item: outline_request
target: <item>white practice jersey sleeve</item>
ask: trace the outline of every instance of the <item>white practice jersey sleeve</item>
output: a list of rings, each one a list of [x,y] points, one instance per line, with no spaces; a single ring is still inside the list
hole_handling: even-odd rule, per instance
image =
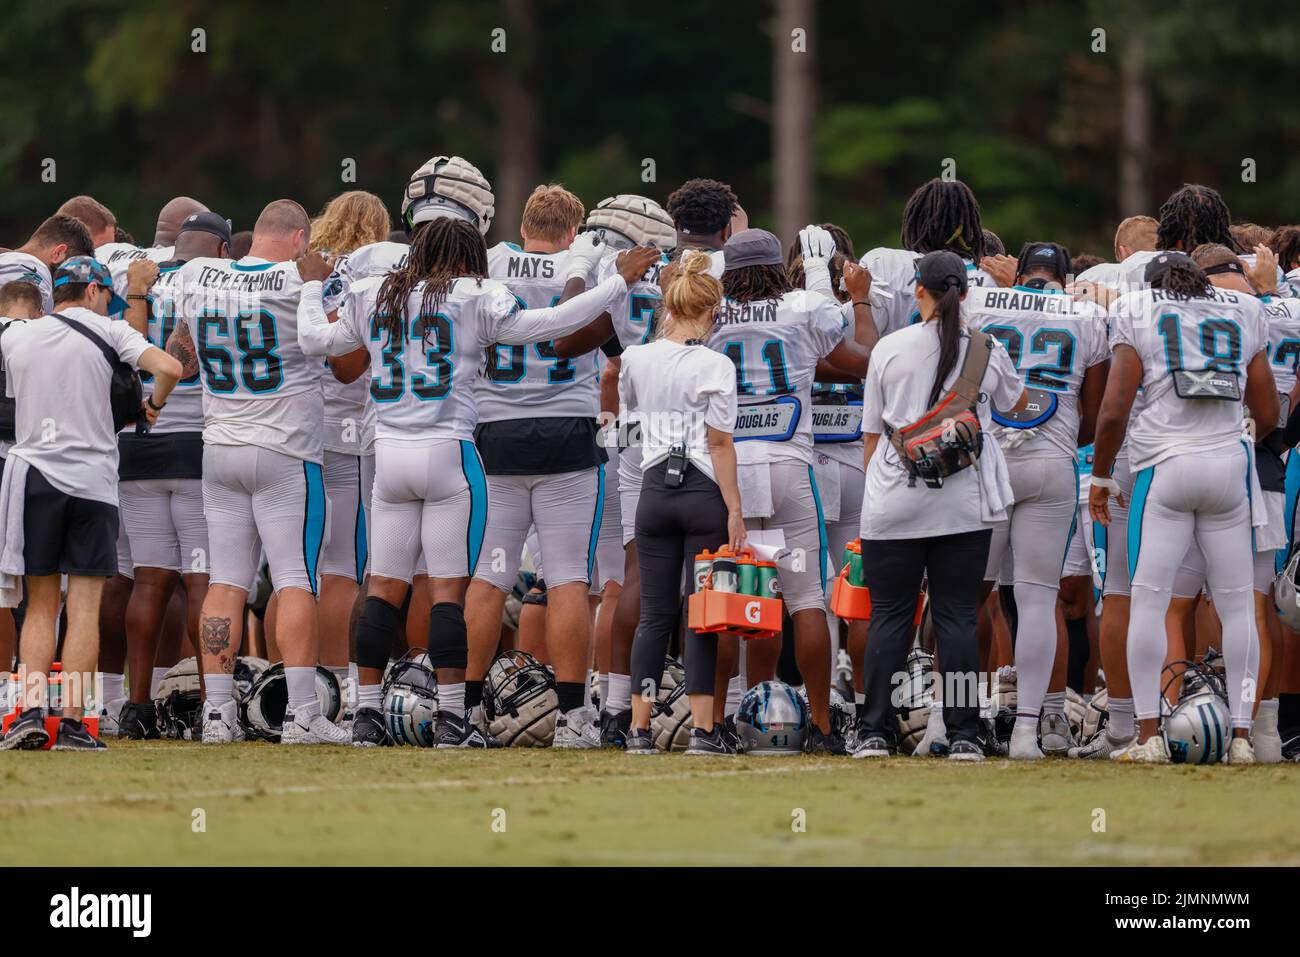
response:
[[[261,446],[311,462],[322,461],[323,407],[320,383],[322,364],[299,348],[298,315],[302,282],[294,262],[270,262],[250,256],[238,261],[210,258],[193,259],[182,268],[178,312],[189,324],[197,349],[204,392],[205,444]]]
[[[665,253],[659,261],[653,264],[640,279],[628,286],[625,293],[610,307],[610,313],[616,338],[623,349],[651,341],[655,330],[655,314],[662,301],[659,279],[661,271],[671,261]],[[616,254],[611,254],[601,261],[596,270],[597,281],[602,281],[617,274]]]
[[[1005,288],[985,287],[971,290],[964,304],[968,323],[1000,340],[1028,388],[1050,393],[1056,404],[1051,417],[1031,430],[996,427],[993,432],[1006,449],[1013,446],[1016,457],[1076,456],[1080,418],[1079,397],[1086,370],[1109,359],[1105,311],[1095,304],[1062,294],[1020,287]],[[1033,432],[1015,439],[1017,432]]]
[[[532,417],[596,417],[599,412],[599,350],[594,350],[577,357],[562,359],[556,356],[553,339],[524,344],[493,343],[486,347],[483,376],[476,381],[479,421],[487,422],[518,418],[522,413]],[[501,243],[488,250],[488,275],[504,284],[515,296],[523,311],[555,306],[564,292],[563,272],[568,256],[568,251],[551,254],[526,252],[513,244]]]
[[[21,281],[31,283],[37,287],[41,296],[43,311],[47,314],[53,311],[52,278],[49,268],[44,262],[26,253],[13,251],[0,254],[0,286],[12,281]]]
[[[1244,415],[1242,402],[1219,398],[1179,398],[1174,386],[1174,371],[1214,369],[1235,375],[1244,395],[1247,368],[1252,359],[1269,345],[1262,303],[1252,295],[1217,289],[1205,297],[1185,298],[1152,289],[1127,293],[1111,304],[1110,337],[1112,348],[1129,345],[1139,354],[1143,367],[1141,405],[1131,420],[1127,436],[1130,461],[1135,472],[1174,455],[1219,449],[1241,441]]]
[[[1284,396],[1289,396],[1295,385],[1300,364],[1300,298],[1289,297],[1285,298],[1267,298],[1263,300],[1265,318],[1268,328],[1268,349],[1270,364],[1278,392]]]

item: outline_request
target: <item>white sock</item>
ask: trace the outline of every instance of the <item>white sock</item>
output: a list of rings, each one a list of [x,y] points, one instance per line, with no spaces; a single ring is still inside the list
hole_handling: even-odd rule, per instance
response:
[[[438,689],[439,710],[448,712],[460,718],[465,718],[465,683],[462,681],[457,683],[439,684]]]
[[[158,698],[161,683],[166,674],[169,669],[165,668],[156,667],[152,669],[150,695],[151,701]]]
[[[124,674],[101,673],[103,704],[107,704],[125,698]]]
[[[1131,738],[1135,734],[1134,711],[1134,702],[1132,698],[1121,698],[1109,697],[1108,702],[1108,722],[1112,738]]]
[[[744,676],[739,674],[729,679],[724,710],[726,716],[734,715],[738,710],[746,690]]]
[[[601,705],[603,709],[608,710],[609,698],[609,675],[606,671],[598,674],[598,686]]]
[[[316,677],[315,668],[308,666],[296,666],[284,668],[286,681],[288,701],[288,710],[293,712],[298,723],[303,724],[320,711],[319,699],[316,694]]]
[[[1259,704],[1253,728],[1257,731],[1261,731],[1267,734],[1277,732],[1277,727],[1279,704],[1279,700],[1275,698],[1262,700]]]
[[[1036,734],[1039,721],[1039,715],[1029,715],[1017,714],[1014,724],[1014,728],[1028,728],[1033,729]]]
[[[584,682],[584,702],[583,707],[588,708],[592,708],[592,697],[591,693],[592,685],[592,669],[587,669],[585,673]]]
[[[866,701],[866,697],[865,692],[855,692],[854,697],[854,702],[856,706],[865,705]]]
[[[631,709],[631,686],[630,675],[624,674],[610,673],[608,677],[608,702],[606,706],[606,711],[612,714],[620,713]]]
[[[358,689],[358,708],[371,708],[379,711],[382,705],[381,684],[375,684],[373,685],[360,685]]]
[[[1063,716],[1065,712],[1066,692],[1050,692],[1045,695],[1043,700],[1042,713],[1047,714],[1055,714]]]
[[[206,699],[209,705],[215,708],[219,708],[233,699],[233,674],[207,674],[205,677]]]

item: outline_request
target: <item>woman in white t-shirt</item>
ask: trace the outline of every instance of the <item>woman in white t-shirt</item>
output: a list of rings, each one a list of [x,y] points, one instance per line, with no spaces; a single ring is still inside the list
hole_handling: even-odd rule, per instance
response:
[[[978,761],[984,756],[979,742],[977,610],[993,525],[1005,520],[1012,497],[1005,462],[996,442],[986,436],[976,465],[945,477],[941,488],[932,488],[910,475],[884,433],[918,422],[956,380],[971,342],[960,311],[967,289],[966,265],[953,253],[938,250],[917,259],[916,303],[920,321],[882,338],[873,352],[864,388],[863,431],[867,468],[861,531],[863,564],[873,603],[865,669],[867,710],[855,757],[885,756],[895,751],[897,732],[892,696],[895,676],[904,671],[921,580],[928,577],[930,604],[945,692],[943,714],[953,759]],[[1001,343],[993,342],[976,409],[983,431],[991,429],[991,407],[1018,412],[1025,404],[1023,382]]]
[[[624,350],[619,383],[620,399],[628,420],[641,426],[642,488],[635,515],[636,545],[640,563],[640,618],[632,649],[632,719],[626,747],[629,754],[656,754],[650,730],[652,706],[658,693],[668,641],[679,622],[683,568],[691,582],[694,555],[727,543],[738,549],[746,541],[732,434],[737,417],[737,382],[732,361],[703,344],[712,329],[722,296],[721,284],[708,273],[711,258],[705,253],[687,252],[664,294],[665,317],[660,339]],[[686,682],[693,722],[688,754],[735,754],[721,724],[715,721],[714,695],[718,650],[718,636],[687,630],[684,641]]]

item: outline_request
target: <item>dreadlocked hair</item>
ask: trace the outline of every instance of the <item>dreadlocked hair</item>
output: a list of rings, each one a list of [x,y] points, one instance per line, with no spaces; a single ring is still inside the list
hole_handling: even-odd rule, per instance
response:
[[[1235,252],[1243,251],[1231,232],[1229,209],[1221,196],[1215,189],[1202,185],[1186,184],[1171,195],[1160,208],[1157,231],[1157,248],[1163,250],[1181,249],[1188,252],[1202,244],[1220,244]]]
[[[756,301],[778,298],[794,289],[784,266],[780,265],[755,265],[724,271],[722,281],[723,289],[728,299],[741,304]]]
[[[965,259],[979,262],[987,253],[979,205],[970,189],[961,180],[945,180],[934,178],[916,190],[907,201],[903,216],[901,239],[904,248],[921,253],[947,249]]]
[[[1289,225],[1280,227],[1275,231],[1268,244],[1277,256],[1279,264],[1284,272],[1289,272],[1300,265],[1300,226]]]
[[[459,278],[485,279],[488,275],[486,249],[483,239],[476,226],[465,220],[443,217],[416,226],[405,266],[387,275],[379,291],[375,321],[379,328],[386,330],[390,338],[403,336],[409,297],[419,284],[424,283],[420,315],[432,315],[445,299],[454,281]]]
[[[1156,276],[1150,287],[1184,298],[1196,298],[1209,296],[1211,289],[1210,279],[1201,268],[1193,262],[1181,263],[1172,265],[1164,272]]]

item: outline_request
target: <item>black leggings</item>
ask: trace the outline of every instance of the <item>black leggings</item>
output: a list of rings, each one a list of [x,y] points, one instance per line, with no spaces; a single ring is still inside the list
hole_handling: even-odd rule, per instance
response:
[[[645,470],[635,523],[635,538],[640,568],[641,590],[641,613],[631,652],[632,694],[657,693],[661,681],[666,650],[681,617],[683,582],[692,583],[694,556],[705,549],[715,551],[727,541],[727,509],[717,484],[695,465],[688,467],[683,484],[675,490],[664,486],[666,460]],[[687,694],[713,694],[717,656],[717,637],[713,634],[697,634],[688,628],[685,632],[684,649]]]

